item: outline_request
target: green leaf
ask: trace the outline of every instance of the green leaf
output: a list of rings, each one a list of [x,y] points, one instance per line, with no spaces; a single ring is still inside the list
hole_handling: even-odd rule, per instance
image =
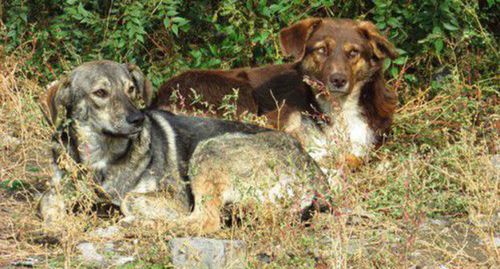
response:
[[[376,24],[377,28],[381,29],[385,29],[387,25],[385,22],[377,22]]]
[[[19,190],[25,188],[25,184],[20,180],[5,180],[0,182],[0,188],[3,189],[10,191],[14,191]]]
[[[175,36],[178,36],[178,25],[174,24],[172,25],[172,29],[171,29]]]
[[[172,17],[178,15],[178,12],[175,10],[171,10],[167,11],[166,15],[169,17]]]
[[[189,22],[187,19],[180,17],[176,17],[172,18],[172,21],[177,23],[182,24]]]
[[[415,75],[407,74],[404,75],[405,80],[412,82],[413,82],[417,81],[417,77],[416,79]]]
[[[433,27],[432,33],[435,35],[437,35],[437,36],[442,34],[442,31],[440,27],[438,26],[434,26],[436,27]]]
[[[395,78],[398,76],[399,72],[399,68],[395,66],[393,66],[392,68],[391,66],[390,72],[391,76]]]
[[[406,62],[407,58],[408,57],[406,57],[402,56],[404,57],[399,57],[392,62],[397,65],[402,65]]]
[[[396,27],[400,25],[398,20],[396,18],[392,17],[387,20],[387,24],[388,24],[393,27]]]
[[[374,2],[377,7],[378,8],[382,8],[387,7],[388,4],[387,1],[375,0],[374,1]]]
[[[170,19],[168,17],[165,17],[164,21],[163,19],[163,23],[166,29],[169,29],[170,25]]]
[[[398,48],[395,50],[397,51],[399,55],[404,55],[408,53],[404,50],[399,48]]]
[[[440,89],[442,86],[440,82],[434,80],[432,81],[431,82],[431,88],[434,89]]]
[[[438,39],[434,41],[434,46],[437,53],[440,54],[444,46],[444,43],[442,39]]]
[[[80,15],[81,14],[84,17],[86,17],[90,15],[90,13],[84,8],[82,4],[81,3],[78,7],[78,11]]]
[[[26,170],[30,172],[40,172],[40,168],[36,166],[35,166],[30,165],[26,167]]]
[[[443,27],[448,30],[451,31],[455,31],[459,29],[459,28],[449,23],[443,22]]]
[[[387,70],[387,69],[391,64],[392,61],[390,60],[392,59],[386,58],[383,63],[383,69],[384,71]]]

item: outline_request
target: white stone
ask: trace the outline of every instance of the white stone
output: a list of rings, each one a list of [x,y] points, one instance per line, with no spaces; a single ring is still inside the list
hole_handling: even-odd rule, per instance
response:
[[[107,268],[111,266],[120,266],[135,260],[134,256],[129,256],[121,255],[115,248],[115,244],[112,242],[108,242],[100,243],[96,244],[88,242],[77,244],[77,248],[81,254],[79,258],[84,265],[94,266],[100,268]]]
[[[92,264],[104,265],[104,258],[101,254],[97,253],[97,250],[94,244],[85,242],[86,243],[81,243],[77,245],[77,249],[81,252],[81,257],[84,262]]]
[[[185,269],[201,269],[208,268],[212,269],[241,268],[246,268],[246,243],[239,240],[222,240],[196,237],[191,238],[175,238],[169,241],[174,268]]]
[[[96,236],[101,238],[105,238],[109,239],[118,236],[120,233],[120,231],[118,227],[116,226],[107,226],[109,227],[102,228],[98,228],[92,233]]]
[[[500,154],[497,154],[492,157],[491,162],[494,168],[499,169],[500,169]]]

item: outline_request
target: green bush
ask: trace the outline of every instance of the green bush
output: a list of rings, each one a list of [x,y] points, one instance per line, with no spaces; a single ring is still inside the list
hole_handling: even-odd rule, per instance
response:
[[[98,0],[46,0],[40,1],[12,0],[4,4],[2,17],[3,23],[0,33],[7,53],[32,52],[30,75],[44,78],[43,84],[49,81],[63,70],[85,61],[102,58],[136,63],[143,68],[156,86],[173,74],[189,68],[229,68],[282,62],[277,36],[280,29],[296,21],[310,16],[327,17],[340,17],[372,20],[387,34],[400,50],[401,56],[392,63],[387,62],[390,76],[397,77],[406,63],[404,79],[408,83],[427,85],[435,74],[442,71],[444,65],[459,66],[461,71],[473,81],[495,72],[498,61],[497,42],[493,33],[498,21],[499,0],[476,1],[442,0],[400,1],[395,0],[351,1],[254,0],[250,1],[224,0],[190,1],[174,0],[126,1]]]

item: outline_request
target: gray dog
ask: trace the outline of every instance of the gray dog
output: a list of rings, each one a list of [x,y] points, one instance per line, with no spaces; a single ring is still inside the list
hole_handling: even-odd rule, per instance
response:
[[[93,172],[94,181],[109,202],[118,206],[125,216],[137,220],[155,219],[167,221],[192,233],[204,234],[219,230],[222,208],[228,204],[267,208],[271,206],[304,214],[323,205],[325,194],[329,194],[329,186],[319,168],[302,149],[297,141],[283,133],[243,123],[175,115],[169,112],[157,110],[139,110],[134,103],[138,98],[148,104],[151,98],[151,85],[137,67],[108,61],[96,61],[83,64],[72,71],[70,75],[50,87],[48,95],[48,105],[52,121],[56,123],[58,111],[65,110],[65,119],[59,126],[53,150],[56,170],[51,182],[51,187],[41,199],[40,213],[48,225],[64,218],[67,209],[65,203],[67,177],[60,167],[60,155],[66,151],[75,162],[83,164]]]

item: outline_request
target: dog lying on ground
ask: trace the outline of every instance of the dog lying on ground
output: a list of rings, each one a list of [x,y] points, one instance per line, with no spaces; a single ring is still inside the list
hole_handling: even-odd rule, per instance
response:
[[[316,164],[302,149],[298,142],[286,134],[243,123],[175,115],[167,111],[153,110],[140,111],[132,101],[140,95],[147,105],[151,91],[150,85],[137,67],[108,61],[97,61],[83,64],[72,71],[70,76],[49,88],[48,105],[52,121],[56,123],[59,110],[64,109],[67,119],[58,127],[53,151],[56,170],[49,189],[41,198],[40,213],[47,224],[51,225],[64,218],[66,210],[65,200],[68,182],[58,164],[61,154],[68,152],[72,159],[87,166],[93,172],[94,181],[105,200],[118,206],[127,219],[144,220],[162,220],[190,233],[210,233],[220,228],[221,209],[228,204],[256,207],[278,206],[306,216],[323,201],[318,195],[325,197],[330,193],[328,183]]]
[[[390,127],[397,102],[396,92],[386,88],[383,76],[383,62],[386,57],[395,58],[397,54],[394,47],[376,28],[371,22],[342,19],[331,19],[309,18],[301,21],[280,31],[280,40],[283,53],[296,59],[296,63],[255,68],[205,71],[189,71],[174,78],[163,85],[153,103],[153,107],[168,107],[172,105],[168,98],[175,88],[190,104],[191,89],[196,90],[208,103],[220,106],[220,95],[229,94],[232,88],[240,88],[239,111],[245,110],[269,117],[273,125],[293,134],[309,149],[317,161],[329,154],[325,149],[325,145],[344,136],[348,144],[348,162],[353,166],[359,165],[371,147],[379,143]],[[192,79],[198,76],[204,80]]]
[[[238,89],[238,98],[236,102],[238,114],[249,112],[255,114],[259,114],[259,106],[260,100],[256,100],[253,91],[267,81],[275,76],[290,72],[294,69],[291,64],[284,64],[282,65],[271,65],[263,67],[253,68],[243,68],[228,70],[189,70],[171,78],[161,86],[153,100],[152,107],[159,109],[167,109],[167,110],[183,108],[189,111],[207,111],[207,103],[216,115],[221,116],[224,111],[222,107],[222,102],[225,96],[232,95],[234,89]],[[172,98],[179,99],[180,97],[185,98],[184,103],[173,102]],[[200,94],[203,102],[197,101]]]

